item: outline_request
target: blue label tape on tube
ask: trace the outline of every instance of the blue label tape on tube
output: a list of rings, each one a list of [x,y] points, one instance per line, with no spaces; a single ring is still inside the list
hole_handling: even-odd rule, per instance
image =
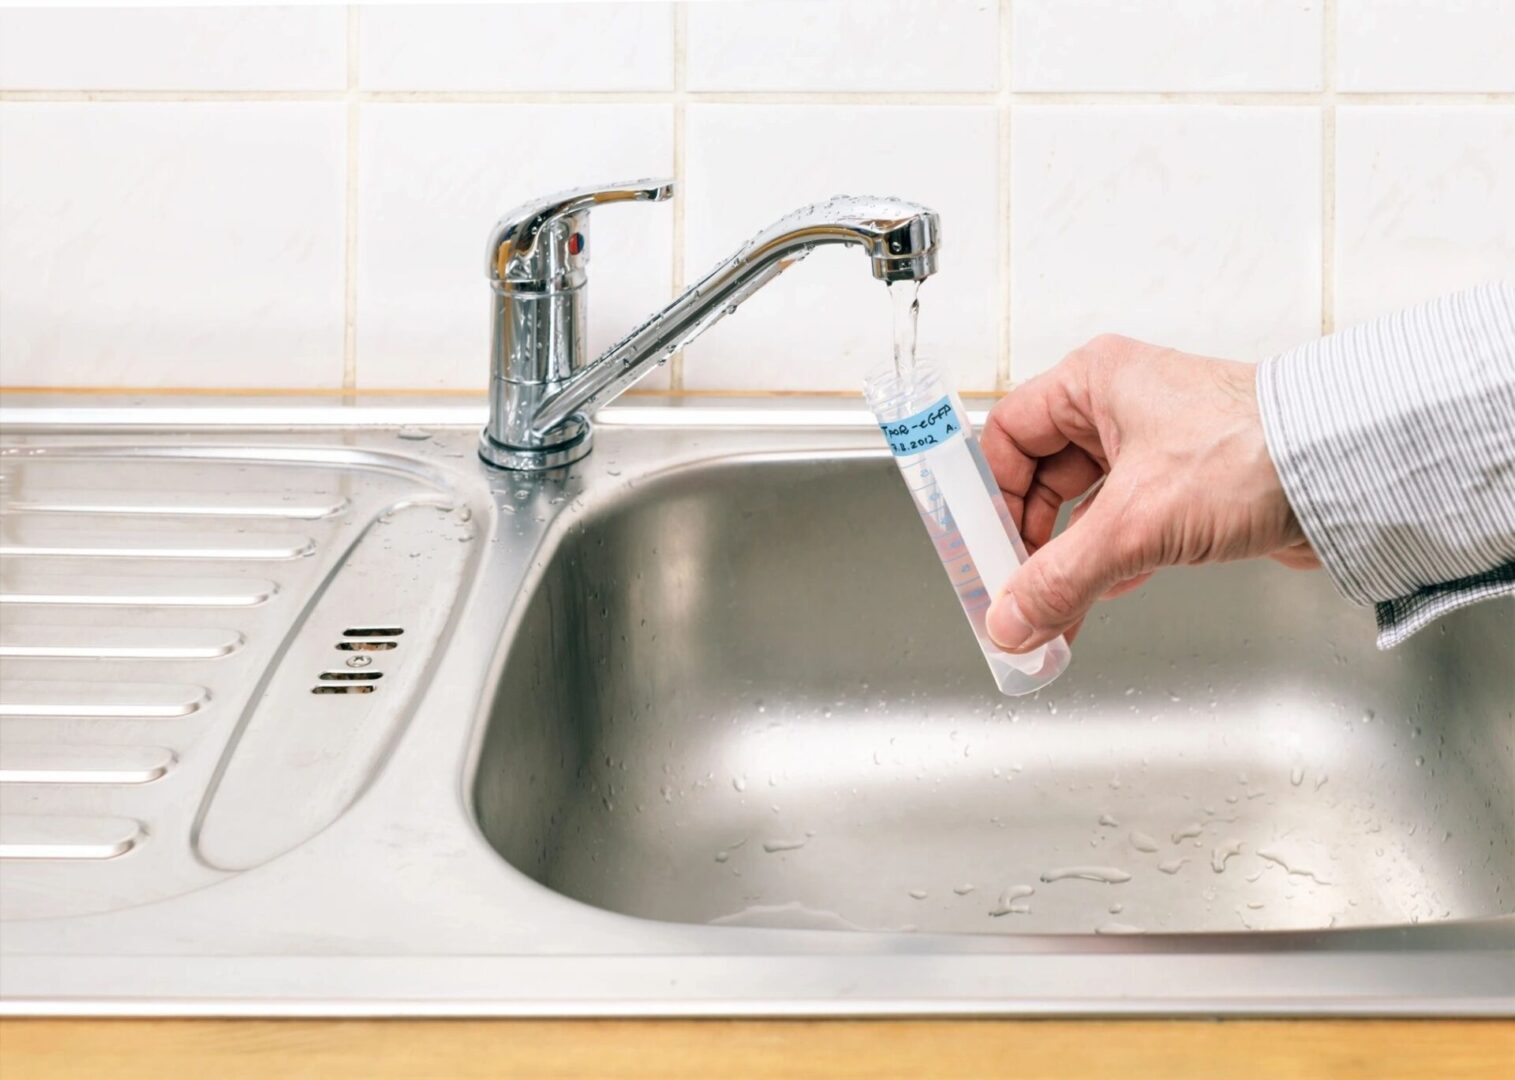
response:
[[[880,424],[893,454],[898,457],[913,455],[943,444],[961,434],[962,428],[948,396],[944,396],[936,402],[919,412],[895,421]]]

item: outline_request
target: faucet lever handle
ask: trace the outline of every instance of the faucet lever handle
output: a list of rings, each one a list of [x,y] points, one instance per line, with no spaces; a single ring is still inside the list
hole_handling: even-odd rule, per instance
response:
[[[564,255],[579,256],[579,251],[554,252],[547,250],[555,245],[542,242],[542,237],[554,223],[583,215],[596,206],[619,202],[651,201],[659,202],[671,199],[675,184],[671,178],[651,178],[582,187],[536,198],[516,208],[502,217],[491,232],[488,245],[486,273],[492,282],[541,283],[554,276],[554,264],[560,263]],[[581,230],[569,229],[570,234]]]

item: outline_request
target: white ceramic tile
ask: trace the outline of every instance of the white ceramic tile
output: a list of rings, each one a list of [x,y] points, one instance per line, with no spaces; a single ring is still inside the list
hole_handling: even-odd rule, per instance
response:
[[[1261,91],[1314,89],[1321,85],[1321,33],[1323,0],[1146,0],[1141,4],[1108,0],[1017,0],[1012,6],[1012,77],[1016,89],[1047,91]]]
[[[799,206],[840,193],[894,195],[928,205],[942,214],[944,239],[939,272],[921,288],[921,348],[952,369],[964,389],[992,389],[997,366],[996,123],[992,107],[698,105],[689,107],[687,122],[686,264],[692,281],[758,230]],[[886,289],[872,277],[866,256],[855,248],[823,247],[766,287],[686,350],[685,385],[692,388],[859,390],[864,374],[889,358],[892,346],[890,301]]]
[[[1319,333],[1321,221],[1320,130],[1317,110],[1306,108],[1191,106],[1101,107],[1017,107],[1012,120],[1012,372],[1017,382],[1051,366],[1070,350],[1100,332],[1116,332],[1189,351],[1254,361]]]
[[[1515,107],[1341,107],[1337,115],[1336,276],[1336,324],[1343,327],[1403,306],[1494,278],[1515,276]]]
[[[528,199],[567,188],[671,173],[672,115],[670,107],[654,105],[365,105],[360,116],[358,382],[365,387],[470,388],[487,386],[489,293],[484,270],[484,248],[489,228],[505,213]],[[671,297],[671,212],[669,206],[639,203],[600,208],[592,221],[588,294],[591,354],[596,354]],[[526,155],[505,132],[530,133]]]
[[[673,12],[670,4],[637,1],[628,3],[520,3],[508,4],[368,6],[361,8],[359,80],[363,88],[378,90],[538,91],[667,90],[673,86]]]
[[[340,104],[265,103],[30,104],[0,103],[0,382],[12,385],[284,387],[340,386],[342,372],[343,288],[344,111]]]
[[[994,0],[758,0],[734,3],[693,3],[687,9],[688,86],[695,91],[916,91],[993,90],[998,84],[998,9]]]
[[[0,89],[228,90],[290,90],[339,89],[346,84],[346,13],[340,6],[311,7],[225,7],[0,9]]]
[[[1350,91],[1457,91],[1480,92],[1515,91],[1515,4],[1509,0],[1338,0],[1337,56],[1339,88]]]

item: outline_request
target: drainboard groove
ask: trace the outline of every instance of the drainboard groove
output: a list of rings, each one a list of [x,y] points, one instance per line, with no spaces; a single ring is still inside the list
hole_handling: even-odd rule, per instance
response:
[[[139,576],[69,576],[33,573],[21,568],[5,580],[7,591],[0,593],[0,604],[33,606],[188,607],[255,607],[268,601],[280,590],[276,582],[263,579],[186,578],[151,578]]]
[[[76,543],[68,541],[0,544],[0,556],[15,558],[146,559],[255,561],[280,561],[307,557],[316,551],[314,540],[307,537],[294,537],[281,544],[253,546],[217,537],[206,537],[195,543],[170,545],[146,540],[131,540],[113,544]]]
[[[124,854],[136,846],[144,833],[140,822],[126,818],[88,818],[53,816],[9,815],[0,820],[0,859],[95,860],[110,859]]]
[[[0,658],[67,659],[213,659],[229,655],[243,646],[245,639],[241,633],[231,629],[99,627],[54,627],[21,624],[0,627]]]
[[[210,693],[206,687],[191,684],[124,683],[6,680],[0,682],[0,717],[76,718],[135,718],[144,719],[184,717],[199,711],[209,701]]]
[[[161,747],[66,745],[15,743],[0,745],[0,784],[21,784],[114,785],[150,783],[165,776],[177,760],[173,752]]]

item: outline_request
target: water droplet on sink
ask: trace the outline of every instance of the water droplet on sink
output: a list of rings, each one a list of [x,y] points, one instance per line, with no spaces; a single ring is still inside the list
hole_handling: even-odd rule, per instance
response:
[[[1098,819],[1098,825],[1105,827],[1119,827],[1119,821],[1111,815],[1107,813],[1102,813]]]
[[[995,907],[988,914],[993,917],[998,917],[1009,914],[1019,915],[1030,914],[1032,910],[1028,904],[1009,904]]]
[[[923,900],[928,898],[928,892],[923,889],[910,889],[908,895],[912,898],[918,900]]]
[[[1108,910],[1109,914],[1121,914],[1125,906],[1120,902],[1116,902],[1109,905]]]
[[[1196,822],[1188,824],[1175,831],[1172,835],[1171,839],[1173,844],[1179,844],[1184,840],[1200,836],[1203,831],[1202,825]]]
[[[1070,878],[1094,881],[1109,884],[1120,884],[1131,880],[1132,874],[1122,869],[1114,867],[1086,865],[1078,865],[1051,869],[1041,873],[1042,882],[1050,883]]]
[[[966,883],[955,886],[953,889],[954,893],[959,896],[966,895],[974,891],[975,887],[972,883]]]
[[[989,914],[994,917],[998,917],[1008,914],[1027,914],[1031,911],[1029,905],[1015,902],[1036,893],[1033,886],[1022,884],[1009,886],[1001,894],[995,907],[990,910]]]
[[[1289,856],[1276,849],[1258,849],[1257,854],[1260,858],[1280,866],[1290,875],[1309,877],[1317,883],[1323,885],[1332,884],[1318,875],[1312,870],[1300,865]]]
[[[1293,786],[1300,786],[1303,780],[1305,771],[1302,766],[1296,766],[1291,770],[1290,777],[1290,781]]]
[[[763,850],[767,853],[778,853],[802,848],[808,843],[808,837],[800,838],[779,838],[763,841]]]
[[[1156,839],[1145,833],[1138,831],[1133,831],[1130,835],[1130,842],[1136,850],[1149,853],[1159,851],[1160,845]]]
[[[1224,872],[1228,860],[1241,852],[1243,844],[1239,840],[1231,839],[1223,846],[1212,849],[1211,863],[1212,869],[1217,874]]]
[[[431,432],[425,429],[410,425],[406,425],[399,428],[396,432],[398,438],[406,440],[419,441],[431,438]]]
[[[1133,925],[1120,922],[1110,921],[1097,926],[1095,933],[1103,935],[1122,935],[1141,934],[1145,932],[1142,928]]]
[[[746,782],[744,778],[738,776],[732,777],[732,787],[738,792],[742,792],[746,790]]]
[[[1171,859],[1159,863],[1158,868],[1163,874],[1173,875],[1178,873],[1179,871],[1189,860],[1183,857]]]

